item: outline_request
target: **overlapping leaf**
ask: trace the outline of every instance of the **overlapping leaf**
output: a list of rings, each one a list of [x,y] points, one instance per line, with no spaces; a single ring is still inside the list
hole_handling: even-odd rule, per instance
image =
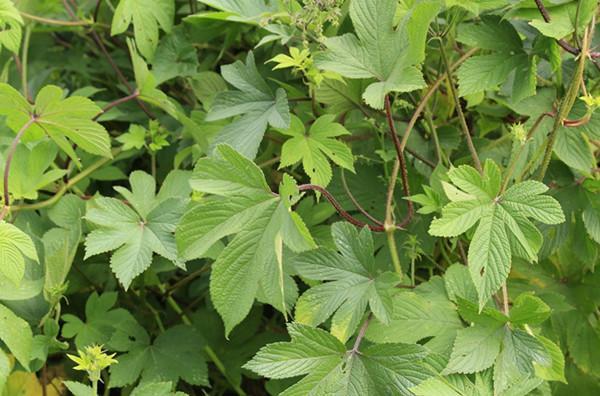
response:
[[[341,124],[335,123],[333,115],[323,115],[312,124],[307,133],[301,120],[297,116],[292,116],[290,128],[279,132],[292,137],[283,144],[281,156],[280,168],[292,165],[301,161],[306,174],[310,176],[312,184],[327,186],[332,178],[332,170],[328,159],[339,166],[354,172],[353,158],[349,146],[333,138],[350,134]]]
[[[280,187],[280,196],[274,195],[270,190],[262,172],[255,164],[227,145],[221,145],[216,148],[214,157],[200,159],[197,164],[190,184],[194,190],[213,195],[203,199],[186,212],[177,228],[177,243],[183,258],[187,260],[203,256],[216,242],[228,236],[233,236],[212,267],[210,290],[213,303],[224,321],[227,334],[246,317],[256,296],[285,313],[297,293],[295,282],[283,272],[284,245],[293,251],[300,252],[314,247],[314,242],[301,218],[290,210],[291,204],[297,200],[297,188],[288,175]]]
[[[120,0],[113,17],[111,29],[111,34],[116,35],[125,32],[131,23],[133,23],[135,40],[138,48],[144,57],[149,60],[153,58],[159,39],[159,27],[165,31],[170,33],[172,27],[175,11],[175,3],[170,0]]]
[[[23,20],[17,8],[16,8],[11,0],[0,0],[0,48],[5,47],[13,53],[18,54],[21,42]]]
[[[248,158],[254,158],[257,153],[259,146],[268,125],[282,129],[287,129],[290,124],[290,116],[286,92],[280,87],[274,92],[269,86],[257,70],[253,53],[249,52],[245,63],[240,61],[221,67],[221,73],[224,79],[237,89],[218,94],[211,110],[206,117],[206,121],[216,121],[236,116],[240,117],[224,127],[214,139],[212,148],[224,143],[229,145]]]
[[[254,358],[243,367],[266,377],[273,378],[288,378],[305,376],[279,395],[284,396],[319,395],[354,396],[395,394],[393,395],[412,395],[409,389],[428,377],[421,362],[427,355],[426,349],[419,345],[397,344],[380,344],[349,351],[338,339],[321,329],[295,323],[287,326],[292,341],[270,344],[262,348]]]
[[[49,136],[60,148],[72,158],[75,163],[79,164],[79,159],[67,139],[78,145],[82,149],[90,153],[107,157],[112,157],[111,151],[110,138],[105,128],[92,119],[101,112],[100,108],[88,98],[77,96],[63,98],[64,94],[62,89],[53,85],[47,85],[40,90],[35,100],[35,105],[30,105],[24,97],[8,84],[0,83],[0,115],[7,115],[7,125],[16,132],[33,119],[33,123],[27,130],[23,138],[24,141],[41,139],[45,136]]]
[[[38,261],[38,255],[32,240],[27,234],[12,224],[0,220],[0,272],[5,277],[13,282],[13,284],[18,286],[23,278],[25,271],[25,260],[28,259]]]
[[[406,92],[421,88],[425,85],[421,72],[417,67],[424,59],[424,53],[426,36],[429,25],[440,9],[441,3],[436,0],[423,0],[415,2],[396,28],[394,28],[394,18],[397,5],[396,0],[353,0],[350,5],[350,15],[357,35],[350,33],[324,40],[328,50],[315,61],[320,68],[336,72],[347,78],[374,78],[378,81],[368,86],[363,94],[363,98],[367,104],[378,109],[383,109],[385,95],[390,92]]]
[[[121,387],[135,383],[140,377],[143,383],[162,381],[168,381],[176,383],[181,379],[192,385],[208,385],[208,368],[203,353],[203,345],[201,335],[191,326],[179,325],[168,329],[151,342],[148,336],[133,345],[127,353],[118,356],[118,364],[111,366],[111,387]]]
[[[355,226],[348,223],[337,223],[332,226],[332,236],[339,253],[334,250],[323,248],[303,253],[294,258],[292,264],[295,270],[305,279],[325,282],[311,288],[300,297],[296,306],[295,318],[299,323],[316,326],[324,322],[332,316],[331,333],[343,342],[347,341],[354,333],[368,306],[378,320],[384,323],[389,323],[393,307],[392,292],[399,279],[396,274],[379,268],[375,265],[373,242],[370,231],[366,228],[358,232]]]
[[[467,60],[458,70],[459,89],[461,95],[467,95],[495,88],[506,81],[511,71],[515,74],[512,90],[512,99],[516,102],[534,94],[536,90],[536,83],[537,61],[534,57],[529,57],[523,48],[523,43],[516,30],[509,21],[493,16],[482,17],[481,22],[461,25],[459,33],[458,40],[471,46],[493,51],[493,53],[474,56]]]
[[[483,176],[470,166],[460,166],[449,171],[448,175],[454,186],[446,184],[447,195],[451,202],[443,208],[441,218],[432,221],[429,231],[432,236],[454,237],[466,232],[478,222],[468,253],[468,258],[471,275],[479,294],[479,306],[483,307],[491,295],[497,291],[507,278],[511,265],[511,256],[513,255],[532,261],[537,260],[537,255],[542,243],[542,235],[528,217],[545,224],[558,224],[564,221],[564,216],[558,202],[553,198],[542,194],[549,189],[543,184],[535,181],[528,181],[516,184],[501,193],[501,174],[499,168],[489,159],[485,164]]]
[[[130,206],[115,198],[101,197],[94,200],[94,207],[88,210],[85,218],[98,227],[86,237],[86,258],[110,251],[114,251],[111,257],[111,268],[125,289],[129,287],[133,279],[145,271],[152,263],[153,252],[170,260],[184,269],[183,263],[178,259],[174,235],[176,225],[184,210],[186,203],[185,195],[179,196],[165,194],[162,190],[156,195],[156,183],[153,177],[141,171],[135,171],[130,176],[131,191],[121,187],[114,187],[128,202]]]

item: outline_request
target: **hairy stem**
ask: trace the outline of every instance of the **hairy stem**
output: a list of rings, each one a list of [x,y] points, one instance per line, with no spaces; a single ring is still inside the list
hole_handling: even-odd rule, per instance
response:
[[[353,355],[358,353],[359,352],[359,348],[369,326],[371,318],[371,314],[370,313],[361,327],[358,334],[356,339],[350,352]]]
[[[441,57],[445,67],[451,93],[459,119],[461,127],[465,136],[468,148],[476,168],[481,173],[483,173],[482,165],[474,145],[472,139],[469,129],[460,101],[456,88],[452,79],[452,70],[447,57],[443,43],[440,39],[439,41],[439,45]]]
[[[554,124],[547,141],[546,149],[540,170],[537,176],[537,180],[542,181],[544,178],[551,160],[554,146],[558,132],[564,121],[568,116],[578,96],[587,58],[588,49],[590,44],[589,39],[589,30],[586,29],[583,40],[583,45],[577,66],[574,72],[566,93],[559,106],[558,112],[555,117]]]

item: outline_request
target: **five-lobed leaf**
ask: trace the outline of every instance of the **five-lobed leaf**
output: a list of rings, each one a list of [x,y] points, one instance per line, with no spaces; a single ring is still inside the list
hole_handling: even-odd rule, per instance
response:
[[[394,26],[394,19],[397,2],[393,0],[353,0],[350,5],[350,15],[357,35],[351,33],[326,39],[325,44],[328,50],[316,60],[320,68],[336,72],[347,78],[374,78],[378,81],[369,85],[363,94],[363,98],[367,104],[377,109],[384,108],[384,96],[390,92],[406,92],[421,88],[425,85],[421,72],[416,66],[423,62],[426,36],[429,25],[440,9],[441,3],[436,0],[424,0],[416,2],[405,15],[396,29]]]
[[[171,31],[175,12],[175,5],[173,1],[169,0],[120,0],[113,17],[111,29],[111,34],[114,35],[120,34],[126,31],[129,25],[133,23],[135,40],[138,48],[144,57],[149,60],[152,60],[159,41],[159,27],[167,33]]]
[[[240,61],[221,67],[221,74],[226,81],[237,89],[219,93],[216,97],[211,110],[206,117],[206,121],[215,121],[237,116],[242,116],[222,128],[213,141],[212,148],[216,148],[220,144],[228,144],[245,156],[252,159],[256,156],[261,141],[268,125],[282,129],[288,128],[290,124],[290,115],[287,97],[285,90],[279,88],[274,92],[257,70],[253,53],[249,52],[245,63]]]
[[[7,115],[7,125],[15,131],[19,131],[29,122],[33,122],[26,131],[23,137],[23,141],[41,140],[45,136],[50,137],[76,164],[80,164],[79,159],[67,138],[87,152],[111,158],[112,154],[109,135],[103,126],[94,121],[94,117],[101,113],[101,109],[90,99],[79,96],[64,97],[63,89],[53,85],[48,85],[42,88],[37,94],[34,105],[30,105],[17,91],[8,84],[0,83],[0,115]]]
[[[297,116],[292,116],[289,130],[279,130],[282,134],[292,137],[282,145],[280,169],[297,163],[301,161],[305,172],[310,177],[311,183],[325,187],[332,180],[332,170],[329,161],[333,162],[339,166],[354,172],[353,158],[350,148],[345,144],[335,139],[335,137],[351,134],[342,125],[334,122],[335,115],[324,115],[315,120],[307,133],[301,120]]]
[[[288,378],[306,376],[280,394],[284,396],[315,394],[324,394],[340,396],[355,396],[371,394],[410,394],[409,389],[419,383],[427,377],[422,362],[427,353],[424,347],[418,345],[398,344],[383,344],[364,347],[357,351],[353,350],[347,351],[346,347],[336,338],[323,330],[296,323],[292,323],[287,326],[292,341],[269,344],[261,349],[253,359],[243,367],[263,376],[273,378]]]
[[[134,171],[130,177],[131,191],[121,187],[114,187],[128,202],[130,206],[115,198],[100,197],[95,199],[93,207],[87,211],[85,219],[99,227],[88,234],[86,241],[86,258],[114,250],[110,260],[111,268],[125,289],[129,287],[134,278],[141,274],[151,265],[154,252],[172,261],[175,265],[184,268],[176,249],[174,234],[176,225],[184,210],[186,202],[185,197],[170,197],[160,193],[156,195],[156,187],[154,178],[142,171]]]
[[[213,156],[199,160],[190,182],[195,191],[211,194],[190,208],[183,216],[177,228],[177,244],[182,255],[186,259],[201,257],[217,242],[227,236],[232,236],[229,242],[217,258],[212,267],[210,290],[213,303],[224,321],[227,334],[246,317],[254,301],[258,297],[285,313],[297,295],[295,283],[284,271],[282,260],[287,261],[287,253],[282,249],[284,245],[296,253],[313,248],[315,244],[301,218],[291,210],[291,201],[298,193],[296,185],[286,177],[280,188],[280,197],[271,192],[261,171],[254,163],[227,145],[218,145]]]
[[[335,223],[332,227],[332,236],[338,252],[327,248],[322,248],[302,253],[293,258],[292,267],[305,279],[324,282],[311,288],[300,297],[296,306],[295,319],[300,323],[316,326],[332,317],[331,333],[343,342],[347,341],[354,333],[368,306],[378,320],[384,323],[389,323],[393,305],[392,292],[399,279],[394,273],[377,268],[375,264],[373,242],[371,233],[366,227],[359,232],[354,225],[346,223]]]
[[[532,261],[537,261],[537,254],[542,244],[542,235],[528,218],[532,218],[544,224],[559,224],[565,220],[559,203],[553,198],[543,194],[548,189],[544,184],[534,181],[526,181],[513,185],[504,192],[500,192],[501,172],[496,164],[488,160],[481,175],[471,166],[461,166],[450,170],[448,176],[456,188],[457,194],[447,194],[451,202],[442,209],[442,217],[432,220],[429,231],[431,235],[445,237],[455,237],[466,232],[478,222],[468,253],[469,266],[472,278],[478,291],[480,308],[484,306],[488,300],[500,287],[505,281],[510,270],[513,255]]]

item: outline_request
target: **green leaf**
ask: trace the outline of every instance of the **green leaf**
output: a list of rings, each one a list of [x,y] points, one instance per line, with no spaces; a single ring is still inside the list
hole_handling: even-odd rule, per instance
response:
[[[89,386],[78,382],[70,381],[65,381],[63,382],[69,391],[75,396],[96,396],[96,394],[93,389]]]
[[[178,77],[190,77],[196,75],[199,64],[196,51],[186,34],[183,28],[177,27],[168,35],[162,39],[156,51],[153,63],[152,73],[156,78],[156,83],[160,84],[173,78]]]
[[[322,323],[332,316],[331,333],[343,342],[347,341],[355,331],[363,317],[367,306],[382,323],[389,323],[392,312],[392,292],[399,279],[395,274],[375,267],[373,241],[370,231],[366,228],[358,232],[355,226],[345,223],[335,223],[332,227],[332,234],[338,253],[334,250],[322,248],[297,255],[292,262],[293,268],[305,279],[325,282],[311,288],[300,297],[296,306],[295,318],[299,323],[316,326]]]
[[[12,224],[0,220],[0,273],[11,281],[14,285],[18,286],[23,278],[25,271],[25,258],[39,262],[38,255],[32,240],[28,235]]]
[[[46,232],[42,239],[44,246],[44,260],[45,264],[44,291],[47,300],[51,303],[56,303],[62,295],[61,290],[65,283],[75,257],[82,235],[82,230],[81,219],[85,212],[85,203],[80,198],[73,195],[66,195],[48,212],[49,217],[58,227],[53,228]]]
[[[571,128],[561,127],[558,131],[554,147],[554,151],[560,160],[572,168],[588,174],[596,165],[596,161],[594,155],[594,149],[587,135],[580,130]]]
[[[192,326],[178,325],[162,333],[151,343],[147,340],[138,344],[127,353],[117,357],[118,364],[111,366],[110,371],[111,378],[110,387],[121,387],[135,383],[140,378],[144,384],[161,381],[169,381],[176,384],[181,379],[190,384],[208,386],[208,369],[203,352],[203,344],[201,336]]]
[[[373,345],[356,351],[347,351],[344,345],[333,336],[320,329],[293,323],[287,325],[292,341],[270,344],[262,348],[253,359],[243,367],[261,375],[272,378],[288,378],[307,375],[282,393],[282,396],[313,394],[346,395],[356,396],[370,394],[411,394],[408,390],[426,378],[421,362],[427,352],[420,345],[390,344]]]
[[[532,295],[523,293],[516,298],[510,311],[510,319],[511,323],[519,325],[529,324],[532,325],[539,325],[547,319],[549,318],[551,311],[550,307],[539,298]]]
[[[24,368],[28,369],[32,351],[33,343],[33,336],[31,328],[27,322],[13,313],[10,309],[0,304],[0,339]]]
[[[185,213],[177,228],[177,242],[179,250],[186,260],[201,257],[217,242],[227,236],[233,236],[212,267],[210,286],[212,301],[225,323],[226,335],[246,317],[259,290],[268,303],[283,312],[290,308],[281,302],[286,299],[280,282],[272,283],[272,274],[281,273],[278,257],[278,251],[287,262],[287,252],[280,250],[283,244],[293,251],[298,252],[313,248],[315,244],[301,218],[290,210],[289,195],[297,195],[297,187],[284,183],[280,189],[280,198],[272,194],[259,167],[229,146],[221,145],[216,148],[215,156],[199,160],[190,183],[194,190],[213,195],[200,201]],[[295,194],[289,192],[290,187],[295,190]]]
[[[464,328],[453,304],[445,298],[433,300],[426,295],[410,292],[396,294],[392,300],[392,311],[389,324],[383,324],[378,321],[370,324],[366,336],[370,340],[379,343],[393,342],[414,343],[426,338],[447,334],[455,330]]]
[[[275,3],[263,0],[199,0],[199,2],[222,11],[220,12],[209,12],[193,15],[187,19],[204,18],[233,21],[259,25],[263,18],[268,18],[269,14],[276,12],[277,10]]]
[[[342,125],[334,122],[335,116],[331,115],[324,115],[315,120],[307,134],[301,120],[295,116],[292,116],[290,128],[279,132],[292,137],[283,144],[279,169],[301,162],[306,174],[310,176],[312,184],[320,185],[324,187],[328,185],[332,178],[332,170],[328,159],[339,166],[354,172],[353,157],[350,148],[345,144],[335,139],[335,137],[351,134]]]
[[[134,41],[128,38],[127,42],[133,66],[136,84],[139,91],[139,98],[145,102],[158,107],[175,119],[186,126],[193,126],[192,122],[185,114],[179,103],[175,101],[165,94],[162,90],[158,89],[158,84],[155,76],[150,71],[144,59],[139,55],[138,50]]]
[[[75,338],[75,344],[79,350],[94,344],[103,345],[111,344],[111,339],[116,332],[116,329],[124,323],[136,323],[131,314],[126,310],[122,308],[113,308],[117,300],[117,292],[106,292],[100,296],[94,292],[88,297],[85,307],[85,322],[73,314],[66,314],[61,317],[65,323],[62,328],[62,336],[66,338]],[[116,351],[122,348],[115,348]]]
[[[435,0],[416,1],[404,16],[397,29],[394,29],[394,19],[397,3],[393,0],[356,0],[350,3],[350,15],[357,35],[349,34],[325,39],[325,45],[329,50],[316,59],[317,65],[323,69],[336,72],[348,78],[374,78],[379,81],[368,86],[363,95],[367,104],[377,109],[383,109],[385,95],[390,92],[406,92],[421,88],[425,85],[421,72],[415,67],[423,61],[426,36],[429,25],[440,9],[441,3]]]
[[[550,340],[542,336],[537,336],[537,340],[543,345],[551,360],[551,365],[542,365],[534,362],[535,375],[547,381],[559,381],[564,383],[568,383],[565,377],[565,358],[559,346]]]
[[[159,39],[159,27],[167,33],[171,31],[175,12],[175,3],[171,0],[120,0],[113,17],[111,29],[111,35],[117,35],[125,32],[131,23],[133,23],[135,40],[138,48],[144,57],[150,60],[153,58]]]
[[[3,46],[15,54],[18,54],[21,42],[22,32],[22,26],[24,23],[18,9],[16,8],[11,0],[0,0],[0,24],[2,25],[2,29],[0,32],[0,50]]]
[[[184,210],[186,201],[180,198],[161,198],[155,191],[155,180],[149,175],[141,171],[135,171],[130,176],[131,191],[121,187],[114,187],[129,203],[132,208],[118,199],[101,197],[94,200],[94,207],[88,210],[85,218],[97,226],[86,238],[86,258],[110,251],[114,251],[111,257],[111,268],[125,289],[129,287],[133,279],[150,267],[154,253],[172,261],[175,265],[184,268],[183,263],[179,260],[176,248],[174,233],[176,225]]]
[[[58,151],[57,145],[50,141],[42,141],[33,143],[29,145],[22,144],[18,145],[11,164],[9,179],[10,193],[13,200],[22,199],[30,199],[34,200],[38,198],[38,190],[50,185],[66,174],[66,170],[56,169],[47,170],[53,163]],[[0,169],[3,173],[5,161],[0,164]],[[3,189],[3,181],[0,181],[0,185]]]
[[[181,392],[172,392],[173,384],[170,382],[153,382],[151,383],[145,383],[138,386],[132,391],[131,396],[185,396],[185,394]]]
[[[35,105],[30,105],[13,87],[0,82],[0,101],[4,102],[0,107],[0,115],[7,115],[7,125],[15,131],[19,131],[23,126],[33,118],[34,122],[27,130],[24,136],[24,141],[41,140],[44,136],[48,136],[73,159],[75,163],[79,163],[79,159],[69,144],[67,138],[77,145],[86,152],[111,158],[110,138],[105,128],[92,119],[103,111],[94,102],[87,98],[79,96],[73,96],[63,99],[63,89],[53,85],[47,85],[40,90],[35,101]]]
[[[212,145],[213,149],[223,143],[228,144],[245,156],[252,159],[256,156],[259,146],[268,125],[282,129],[287,129],[290,124],[290,116],[286,92],[280,87],[274,92],[259,73],[256,67],[253,53],[249,52],[245,63],[240,61],[221,67],[221,74],[226,81],[237,89],[221,93],[216,96],[213,106],[206,119],[208,121],[215,121],[241,115],[242,116],[224,127],[215,138]]]
[[[521,330],[513,330],[505,329],[501,352],[498,356],[494,368],[494,392],[501,393],[518,383],[534,375],[534,362],[547,367],[550,363],[550,358],[543,344],[533,336]]]
[[[466,60],[459,68],[457,73],[460,95],[465,96],[488,90],[495,89],[507,80],[510,74],[514,74],[514,80],[512,90],[512,97],[517,102],[536,93],[536,58],[530,58],[524,51],[522,41],[512,24],[507,20],[494,16],[484,16],[479,22],[460,25],[458,40],[467,45],[493,51],[491,54],[477,55]]]
[[[531,262],[537,260],[537,253],[542,245],[542,235],[527,218],[529,217],[546,224],[558,224],[565,221],[560,205],[554,198],[542,194],[548,189],[544,184],[534,181],[527,181],[513,185],[501,195],[500,188],[502,179],[500,170],[492,160],[486,160],[481,176],[473,167],[464,165],[450,170],[447,174],[454,185],[447,185],[446,190],[453,193],[447,195],[452,201],[442,209],[442,218],[432,220],[429,231],[431,235],[438,236],[455,237],[465,232],[478,223],[469,248],[468,255],[469,269],[479,296],[480,310],[484,307],[489,298],[496,292],[505,281],[510,270],[513,255],[523,258]]]
[[[496,327],[474,326],[459,331],[456,339],[454,345],[448,366],[444,369],[444,374],[459,373],[468,374],[478,372],[486,369],[492,366],[500,350],[503,336],[502,328]]]

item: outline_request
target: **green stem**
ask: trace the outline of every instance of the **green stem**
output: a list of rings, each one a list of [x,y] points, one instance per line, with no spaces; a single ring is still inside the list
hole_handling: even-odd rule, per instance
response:
[[[468,148],[476,168],[481,173],[483,173],[483,169],[478,155],[472,140],[471,136],[459,98],[456,88],[452,79],[452,69],[447,57],[443,43],[440,38],[439,43],[440,53],[445,67],[451,93],[463,132],[464,133]]]
[[[386,234],[389,248],[391,256],[395,271],[402,279],[403,273],[400,260],[398,251],[396,241],[394,236],[395,226],[393,226],[386,230]]]
[[[22,52],[22,63],[21,74],[22,86],[23,94],[27,100],[31,102],[32,100],[28,85],[28,55],[30,42],[31,32],[32,34],[31,26],[27,25],[25,28],[23,43]]]
[[[97,161],[71,179],[56,192],[54,196],[46,200],[32,204],[18,205],[13,207],[12,210],[16,211],[23,210],[39,210],[53,205],[73,186],[90,175],[92,173],[104,165],[112,161],[112,158],[102,158]],[[116,156],[121,150],[116,148],[113,152],[113,156]]]
[[[528,141],[532,138],[542,121],[543,121],[544,117],[548,115],[547,113],[542,113],[536,120],[530,129],[528,133],[524,143],[520,146],[517,152],[510,162],[502,187],[501,192],[502,193],[506,190],[516,169],[516,166],[521,156]]]
[[[92,21],[68,21],[52,19],[29,14],[25,12],[21,11],[20,13],[24,18],[41,23],[52,25],[63,26],[93,26],[95,23]]]
[[[553,149],[559,129],[563,125],[563,121],[567,118],[576,100],[578,95],[587,57],[589,46],[589,31],[586,29],[583,40],[583,44],[576,69],[574,72],[566,94],[562,100],[559,107],[552,130],[548,138],[544,158],[539,172],[537,176],[537,180],[542,181],[544,178],[550,163],[552,157]]]

